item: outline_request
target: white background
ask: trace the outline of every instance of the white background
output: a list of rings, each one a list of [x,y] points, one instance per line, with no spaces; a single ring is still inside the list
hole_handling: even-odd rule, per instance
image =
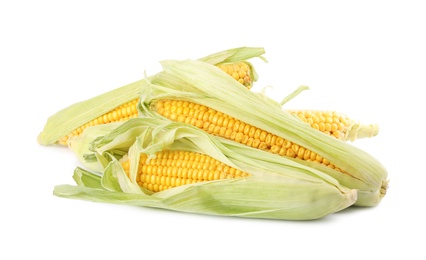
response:
[[[306,259],[310,258],[331,259],[425,259],[424,242],[426,216],[424,212],[425,155],[424,126],[426,71],[425,9],[420,1],[260,1],[159,1],[0,1],[0,27],[1,141],[2,163],[0,197],[0,259],[217,259]],[[307,85],[311,88],[286,105],[290,108],[335,109],[365,123],[378,123],[381,131],[377,137],[352,143],[379,159],[388,168],[390,183],[388,194],[379,206],[372,208],[352,208],[315,221],[300,222],[246,219],[187,214],[156,209],[122,206],[59,198],[52,195],[53,187],[60,184],[73,184],[72,173],[78,162],[70,151],[63,147],[43,147],[37,144],[36,139],[48,117],[64,107],[142,78],[145,70],[149,76],[160,69],[159,60],[197,58],[219,51],[240,46],[265,47],[268,64],[254,59],[260,78],[254,90],[267,86],[274,86],[267,93],[279,100],[300,85]]]

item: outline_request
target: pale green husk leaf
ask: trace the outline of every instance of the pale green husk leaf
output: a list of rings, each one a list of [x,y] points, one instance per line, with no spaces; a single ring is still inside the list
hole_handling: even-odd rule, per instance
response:
[[[103,124],[89,127],[84,130],[82,135],[77,136],[73,136],[68,143],[69,148],[72,150],[79,160],[84,166],[92,171],[97,172],[101,172],[103,169],[102,165],[108,164],[108,161],[105,161],[103,157],[96,158],[96,154],[92,154],[90,148],[90,144],[98,137],[106,135],[122,123],[112,123],[110,124]]]

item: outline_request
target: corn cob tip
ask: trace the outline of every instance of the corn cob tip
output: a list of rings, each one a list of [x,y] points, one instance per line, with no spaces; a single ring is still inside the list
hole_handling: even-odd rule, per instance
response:
[[[363,124],[355,123],[351,128],[346,134],[346,140],[354,141],[357,139],[366,138],[370,138],[376,136],[379,132],[379,128],[377,124],[361,125]]]
[[[42,133],[41,131],[37,137],[37,143],[41,145],[48,145],[48,144],[45,140],[45,132],[43,131]]]
[[[37,143],[41,145],[42,145],[42,139],[41,132],[37,137]]]
[[[354,206],[368,207],[372,207],[378,205],[385,196],[387,192],[388,188],[389,180],[385,179],[382,179],[380,187],[379,187],[373,191],[359,190],[358,191],[358,196],[357,200],[354,204]]]
[[[388,189],[389,181],[390,180],[384,180],[383,179],[382,184],[380,191],[380,198],[383,198],[386,194]]]
[[[358,190],[356,189],[350,189],[348,194],[347,197],[348,195],[348,200],[354,203],[357,201],[358,197]]]

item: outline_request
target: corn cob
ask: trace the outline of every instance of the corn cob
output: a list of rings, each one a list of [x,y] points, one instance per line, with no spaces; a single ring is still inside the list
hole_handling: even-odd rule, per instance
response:
[[[238,152],[228,149],[225,145],[201,130],[181,123],[166,123],[162,120],[151,118],[134,118],[120,125],[111,132],[103,136],[97,136],[95,131],[102,126],[88,128],[80,137],[70,140],[73,147],[90,145],[95,157],[104,168],[101,175],[91,173],[78,167],[74,173],[74,179],[79,186],[62,185],[55,187],[54,194],[63,197],[122,204],[162,208],[186,212],[231,216],[298,220],[315,219],[343,209],[353,204],[356,200],[357,192],[342,186],[334,179],[312,168],[290,161],[278,161],[276,156],[241,145]],[[179,171],[182,177],[189,165],[194,168],[192,172],[198,170],[197,181],[178,181]],[[170,189],[165,175],[173,176],[174,171],[178,177],[170,177],[170,186],[173,178],[176,186]],[[217,170],[216,174],[208,174],[207,170],[216,168],[233,175],[226,175]],[[143,173],[161,172],[163,176],[147,177]],[[128,153],[122,157],[117,155],[118,150]],[[198,162],[189,162],[192,158]]]
[[[243,91],[242,86],[231,81],[223,76],[223,71],[201,62],[189,60],[185,61],[162,61],[163,68],[166,73],[160,78],[156,78],[141,96],[140,107],[142,116],[147,117],[161,118],[190,124],[218,136],[277,154],[287,158],[298,158],[301,163],[314,167],[326,172],[349,187],[360,189],[362,194],[357,201],[357,205],[369,206],[376,205],[385,194],[387,186],[387,172],[377,160],[367,153],[329,136],[322,134],[310,127],[296,116],[286,112],[279,107],[249,91]],[[216,88],[213,92],[210,88]],[[355,126],[355,130],[361,129]]]
[[[155,159],[149,159],[146,154],[141,154],[137,175],[137,183],[141,186],[151,191],[156,192],[183,185],[206,181],[229,179],[248,176],[248,174],[237,169],[230,167],[223,163],[207,155],[193,152],[181,151],[163,151],[155,154]],[[128,159],[121,162],[123,168],[129,178],[130,163]]]
[[[306,110],[287,110],[287,112],[298,117],[299,119],[308,124],[313,128],[338,139],[344,141],[349,140],[353,141],[356,139],[365,138],[365,137],[369,138],[378,135],[378,126],[375,124],[365,125],[357,124],[354,120],[343,114],[335,111]]]
[[[58,112],[49,118],[43,130],[38,137],[38,142],[43,145],[48,145],[57,143],[65,145],[70,137],[78,135],[88,127],[93,125],[116,122],[122,122],[137,116],[137,111],[136,106],[141,90],[146,84],[146,80],[143,79],[93,98],[72,105]],[[199,59],[210,64],[218,66],[224,70],[237,81],[242,83],[245,87],[250,88],[253,82],[257,80],[257,75],[252,65],[246,60],[256,57],[262,58],[261,56],[264,52],[263,48],[256,48],[245,47],[227,50],[210,55]],[[155,75],[150,78],[155,78]]]
[[[249,146],[284,156],[315,162],[336,170],[341,171],[340,169],[326,159],[314,152],[302,146],[261,129],[213,109],[202,105],[187,101],[175,100],[158,100],[150,103],[150,109],[172,121],[187,123],[197,127],[211,134],[226,138]],[[309,111],[291,111],[304,122],[308,123],[315,129],[339,139],[345,139],[349,135],[356,136],[351,131],[351,127],[355,125],[354,122],[347,117],[335,112]],[[372,135],[375,128],[365,127],[369,130],[363,134]]]
[[[138,116],[137,105],[139,99],[137,98],[120,106],[82,125],[74,130],[70,133],[63,137],[57,142],[62,145],[67,145],[68,140],[72,137],[80,135],[86,128],[95,125],[126,121],[130,119]],[[252,74],[250,65],[246,62],[238,62],[234,63],[230,63],[220,64],[217,66],[220,68],[239,82],[250,89],[253,83],[253,79],[250,75]]]

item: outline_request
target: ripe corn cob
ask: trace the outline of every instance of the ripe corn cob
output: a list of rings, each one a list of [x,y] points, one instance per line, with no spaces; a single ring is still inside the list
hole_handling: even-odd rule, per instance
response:
[[[364,125],[358,124],[352,119],[346,115],[333,111],[307,110],[285,110],[289,113],[297,116],[301,120],[306,123],[308,123],[311,127],[336,138],[344,141],[349,140],[353,141],[356,139],[365,138],[365,137],[369,138],[378,135],[378,127],[376,124]]]
[[[207,155],[193,152],[183,151],[163,151],[156,153],[155,159],[148,159],[147,154],[141,154],[136,180],[139,185],[151,191],[156,192],[183,185],[188,184],[207,181],[245,177],[249,175],[242,171],[229,166]],[[130,164],[128,159],[124,159],[121,163],[124,170],[129,177]]]
[[[273,134],[213,109],[202,105],[187,101],[177,100],[158,100],[151,103],[151,109],[157,113],[173,121],[186,123],[197,127],[211,134],[226,138],[249,146],[284,156],[310,161],[322,164],[330,168],[340,171],[340,169],[326,159],[314,152],[302,146]],[[289,111],[297,116],[303,121],[310,124],[313,128],[339,139],[345,139],[349,135],[356,135],[351,133],[351,128],[355,123],[347,117],[334,112],[310,111]],[[365,127],[369,130],[363,134],[372,135],[376,128]]]
[[[333,136],[339,139],[343,138],[343,130],[349,126],[349,119],[335,112],[313,111],[293,111],[292,113],[298,116],[303,122],[308,123],[312,127],[325,133]]]
[[[63,185],[55,187],[54,194],[63,197],[113,203],[161,208],[185,212],[245,217],[300,220],[315,219],[343,209],[351,205],[356,201],[357,191],[340,185],[336,180],[321,172],[290,160],[277,160],[277,156],[236,143],[240,150],[236,152],[229,148],[212,136],[199,129],[180,123],[167,123],[163,120],[152,118],[135,118],[121,124],[110,133],[96,135],[97,130],[110,125],[104,125],[88,128],[80,137],[71,139],[72,147],[82,146],[91,146],[96,159],[104,168],[100,174],[94,174],[77,167],[73,177],[78,186]],[[187,166],[194,168],[192,173],[198,170],[196,183],[174,179],[175,188],[163,187],[167,185],[166,175],[184,176]],[[208,174],[207,169],[228,171],[228,165],[231,176],[216,172],[217,180],[210,180],[216,174]],[[161,172],[163,176],[147,177],[142,172]],[[124,157],[115,151],[128,152]],[[203,178],[208,180],[199,182],[198,178]],[[157,184],[145,183],[151,180]],[[189,178],[191,169],[186,172]]]
[[[69,138],[80,135],[86,128],[95,125],[126,121],[130,119],[138,116],[137,105],[139,99],[137,98],[120,106],[84,124],[77,128],[67,135],[61,138],[58,142],[62,145],[67,145]],[[239,82],[250,89],[253,83],[253,79],[250,75],[252,74],[250,65],[246,62],[239,62],[235,63],[228,63],[216,65]]]
[[[37,140],[41,145],[60,144],[65,145],[71,136],[79,135],[86,128],[98,124],[124,121],[137,116],[136,104],[142,89],[147,85],[146,78],[108,92],[87,100],[80,102],[63,109],[50,117],[47,122],[43,130],[39,135]],[[257,75],[253,66],[246,60],[256,57],[262,58],[261,55],[265,53],[263,48],[242,47],[223,51],[198,59],[210,64],[219,66],[230,73],[228,74],[248,88],[250,88],[253,81],[257,81]],[[154,78],[163,73],[161,72],[149,78]],[[120,118],[120,113],[123,118]]]
[[[374,157],[363,151],[313,129],[296,116],[284,111],[278,106],[250,91],[243,91],[242,86],[225,77],[223,71],[210,65],[197,61],[185,61],[162,61],[163,68],[166,73],[161,79],[157,79],[142,93],[139,107],[141,112],[141,116],[167,119],[182,122],[196,126],[212,134],[227,138],[234,141],[286,156],[281,156],[287,158],[299,158],[300,163],[319,169],[334,177],[348,187],[359,189],[361,194],[356,205],[365,206],[372,206],[377,204],[386,193],[387,185],[387,171]],[[176,105],[185,103],[188,108],[174,108],[171,104],[176,99]],[[371,136],[357,125],[355,131],[361,130],[362,135]],[[166,102],[169,98],[170,106]],[[203,111],[197,112],[201,107]],[[190,106],[197,109],[191,110]]]

